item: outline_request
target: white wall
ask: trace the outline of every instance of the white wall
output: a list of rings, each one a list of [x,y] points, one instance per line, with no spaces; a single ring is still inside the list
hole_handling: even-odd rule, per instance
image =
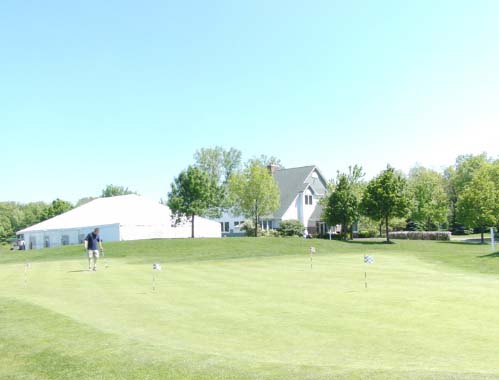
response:
[[[248,219],[241,215],[235,215],[229,212],[224,212],[221,218],[216,218],[212,220],[216,222],[217,222],[219,231],[222,231],[222,228],[220,224],[221,223],[229,222],[229,231],[224,231],[224,233],[240,233],[245,234],[245,231],[241,231],[238,226],[235,225],[236,222],[241,223],[239,222],[243,222],[247,220]]]
[[[168,238],[171,236],[170,231],[172,228],[170,224],[162,224],[158,225],[120,225],[120,241],[139,240],[149,239]]]
[[[303,218],[302,222],[306,228],[309,226],[309,221],[317,205],[318,201],[314,194],[310,189],[311,188],[307,188],[303,193],[302,200],[302,209],[303,214],[302,218]],[[312,205],[309,205],[305,204],[305,196],[309,196],[312,195]]]
[[[204,218],[196,216],[194,222],[194,233],[196,238],[219,238],[222,236],[220,224],[219,222],[214,221]],[[190,222],[174,227],[171,227],[169,235],[170,238],[190,238],[192,234],[192,226]]]
[[[49,247],[59,247],[63,245],[62,238],[66,235],[68,238],[67,243],[70,245],[80,244],[80,239],[84,239],[88,233],[93,231],[97,226],[89,226],[89,227],[40,231],[25,232],[24,238],[26,249],[30,249],[31,245],[30,243],[33,242],[32,249],[40,249],[46,247],[46,240],[47,238]],[[120,241],[120,230],[118,224],[111,224],[113,225],[98,226],[100,230],[100,234],[103,241]]]
[[[282,218],[282,220],[299,220],[299,218],[300,196],[298,194],[291,204],[288,209],[284,214]]]

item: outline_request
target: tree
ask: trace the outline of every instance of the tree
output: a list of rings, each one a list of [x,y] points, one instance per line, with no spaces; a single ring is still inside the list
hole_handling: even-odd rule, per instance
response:
[[[446,181],[446,191],[450,203],[449,208],[449,214],[448,218],[451,229],[454,230],[458,227],[457,214],[457,204],[462,193],[472,180],[475,172],[490,161],[485,152],[479,155],[461,155],[457,157],[455,165],[448,168],[444,171],[444,177]]]
[[[76,204],[75,207],[78,207],[90,202],[98,198],[90,196],[88,197],[84,197],[79,199]]]
[[[177,215],[177,222],[180,217],[186,216],[191,218],[191,237],[195,238],[195,215],[203,216],[213,206],[216,190],[207,173],[197,167],[189,166],[188,169],[181,172],[171,185],[171,190],[168,194],[168,199],[167,203],[172,212]]]
[[[113,185],[111,184],[106,186],[106,188],[102,190],[101,198],[102,197],[111,197],[124,195],[137,194],[137,193],[133,191],[128,189],[127,187]]]
[[[348,174],[338,172],[336,181],[332,184],[332,188],[330,194],[325,199],[324,218],[329,225],[334,225],[341,224],[343,238],[345,239],[349,231],[350,233],[350,238],[353,239],[353,224],[359,220],[360,214],[359,210],[361,195],[361,180],[364,175],[360,166],[355,165],[354,168],[350,167]]]
[[[375,178],[369,182],[364,192],[361,204],[361,209],[364,214],[374,220],[383,221],[386,233],[387,243],[390,243],[389,234],[389,222],[391,218],[398,217],[403,217],[407,215],[409,203],[407,195],[407,186],[405,178],[401,174],[396,172],[392,167],[388,166],[388,168],[382,172]]]
[[[219,146],[214,147],[216,148],[203,148],[195,152],[194,158],[196,162],[196,166],[205,171],[213,182],[219,185],[227,183],[232,173],[233,173],[240,169],[242,152],[234,148],[230,148],[228,151]]]
[[[44,219],[49,219],[56,216],[66,212],[72,209],[73,205],[69,202],[57,198],[57,199],[53,201],[45,211],[44,215]]]
[[[23,214],[23,221],[21,229],[35,224],[45,220],[46,214],[47,214],[46,210],[48,209],[49,205],[43,202],[31,202],[21,206]]]
[[[445,189],[445,184],[443,176],[437,172],[420,166],[416,166],[410,170],[408,181],[408,190],[411,201],[410,219],[417,227],[428,231],[432,230],[446,222],[448,210],[449,202]]]
[[[250,163],[258,163],[263,166],[266,167],[273,165],[277,167],[279,169],[284,169],[284,167],[280,159],[274,156],[270,156],[264,155],[263,154],[258,157],[254,157],[254,158],[250,160]]]
[[[476,171],[470,183],[466,186],[457,203],[457,220],[461,223],[468,227],[480,227],[481,233],[481,242],[484,243],[484,228],[494,226],[499,223],[499,184],[494,181],[494,168],[489,163]]]
[[[241,163],[241,152],[234,148],[226,150],[218,146],[214,148],[203,148],[195,152],[194,158],[196,162],[196,166],[207,174],[214,187],[214,192],[215,190],[213,205],[206,213],[211,216],[218,217],[226,209],[230,208],[230,199],[228,195],[228,182],[231,175],[240,169]]]
[[[250,160],[245,169],[240,173],[236,173],[231,176],[229,183],[230,194],[234,202],[234,209],[236,214],[242,214],[249,218],[253,219],[255,223],[255,238],[258,234],[258,228],[260,217],[271,214],[279,207],[280,201],[279,190],[276,182],[265,166],[258,162]]]

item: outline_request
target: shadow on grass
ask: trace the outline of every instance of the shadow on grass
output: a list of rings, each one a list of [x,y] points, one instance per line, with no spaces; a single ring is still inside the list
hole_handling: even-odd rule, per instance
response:
[[[445,244],[458,245],[478,245],[482,244],[479,239],[477,240],[473,240],[469,239],[471,240],[453,241],[437,241],[437,243]],[[483,245],[486,245],[486,243],[483,243]]]
[[[337,240],[338,242],[343,243],[357,245],[392,245],[397,243],[393,241],[388,242],[385,240]]]
[[[490,253],[491,254],[476,256],[479,258],[485,259],[487,258],[491,259],[489,258],[498,258],[499,256],[499,250],[498,252]]]

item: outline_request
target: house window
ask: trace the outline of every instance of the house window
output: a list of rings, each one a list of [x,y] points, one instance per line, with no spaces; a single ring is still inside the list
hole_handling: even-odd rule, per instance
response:
[[[235,221],[234,223],[234,227],[238,227],[239,225],[239,221]]]
[[[224,225],[224,232],[229,232],[230,228],[230,226],[229,222],[225,222]]]
[[[221,228],[221,232],[224,232],[224,223],[222,222],[220,222]]]
[[[312,195],[305,195],[305,204],[308,205],[312,205]]]

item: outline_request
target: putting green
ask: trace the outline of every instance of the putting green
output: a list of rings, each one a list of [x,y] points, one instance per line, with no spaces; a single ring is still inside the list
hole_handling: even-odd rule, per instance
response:
[[[442,252],[441,244],[404,242],[393,247],[373,245],[347,245],[336,242],[319,242],[312,269],[303,240],[258,243],[254,249],[268,254],[242,255],[237,259],[215,255],[209,259],[195,260],[195,253],[187,260],[169,254],[173,244],[182,244],[181,249],[189,250],[188,243],[157,242],[164,251],[144,246],[145,257],[140,255],[140,243],[135,243],[131,253],[113,256],[112,250],[127,249],[127,243],[111,245],[108,254],[109,268],[105,268],[102,259],[97,273],[85,271],[86,263],[68,254],[59,256],[50,250],[33,261],[25,282],[23,261],[8,260],[0,266],[0,352],[0,378],[16,379],[27,378],[46,379],[80,378],[125,379],[174,378],[245,378],[462,379],[490,379],[499,377],[499,326],[496,321],[499,310],[499,277],[470,270],[431,258],[431,251]],[[206,250],[251,249],[251,239],[238,242],[205,242]],[[375,264],[367,266],[368,290],[364,288],[364,253],[374,255]],[[269,254],[280,243],[295,254]],[[155,260],[164,264],[161,272],[151,270]],[[474,258],[480,248],[469,246]],[[203,248],[202,242],[193,243],[198,250]],[[421,251],[430,253],[422,259]],[[154,274],[156,290],[152,289]]]

